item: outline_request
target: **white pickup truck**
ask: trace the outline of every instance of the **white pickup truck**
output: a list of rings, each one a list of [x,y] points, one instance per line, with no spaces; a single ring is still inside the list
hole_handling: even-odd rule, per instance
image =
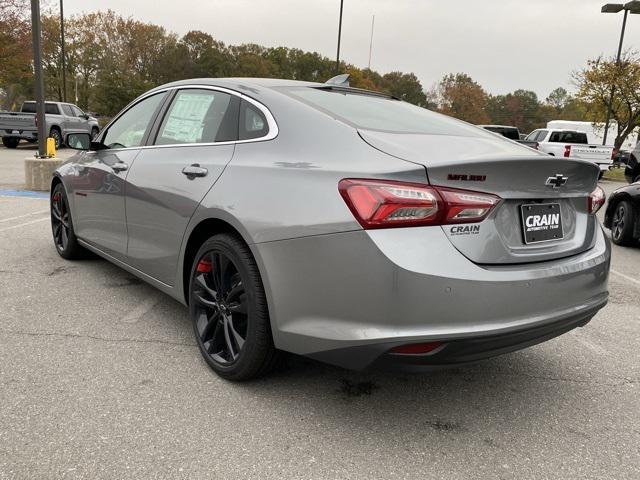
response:
[[[614,150],[613,146],[606,146],[589,144],[587,134],[584,132],[573,130],[551,129],[540,129],[532,131],[525,140],[537,143],[534,148],[553,156],[569,158],[575,158],[590,161],[598,165],[601,171],[601,175],[609,169],[613,162]]]

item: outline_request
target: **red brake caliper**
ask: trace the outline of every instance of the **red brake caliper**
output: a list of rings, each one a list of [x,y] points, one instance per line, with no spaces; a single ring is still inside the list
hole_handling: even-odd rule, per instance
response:
[[[201,260],[200,260],[197,266],[197,272],[200,273],[210,273],[212,270],[212,263],[208,260],[203,259]]]

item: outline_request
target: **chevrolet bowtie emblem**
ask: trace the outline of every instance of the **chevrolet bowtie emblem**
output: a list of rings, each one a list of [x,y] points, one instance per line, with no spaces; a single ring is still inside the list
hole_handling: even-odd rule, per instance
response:
[[[561,174],[556,174],[555,176],[551,176],[546,180],[545,185],[550,186],[555,189],[565,185],[568,181],[568,177],[565,176]]]

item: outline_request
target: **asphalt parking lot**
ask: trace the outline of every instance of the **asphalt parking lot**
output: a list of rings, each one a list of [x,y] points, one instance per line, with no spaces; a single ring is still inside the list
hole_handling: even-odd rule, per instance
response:
[[[74,262],[65,261],[56,254],[51,241],[46,198],[15,196],[22,183],[21,159],[34,153],[32,145],[16,151],[0,150],[0,479],[47,478],[269,478],[350,479],[363,478],[640,479],[640,248],[614,248],[609,303],[587,326],[538,346],[471,366],[422,375],[350,372],[300,358],[290,358],[282,369],[268,378],[245,384],[226,383],[210,371],[199,355],[184,307],[106,261],[96,259]],[[618,185],[612,182],[601,183],[609,193]]]

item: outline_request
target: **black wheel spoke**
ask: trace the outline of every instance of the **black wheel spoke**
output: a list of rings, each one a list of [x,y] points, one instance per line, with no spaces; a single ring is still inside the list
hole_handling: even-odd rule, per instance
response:
[[[227,352],[233,361],[239,355],[239,348],[237,351],[232,339],[232,335],[230,323],[228,319],[225,319],[224,324],[224,338],[225,340]]]
[[[205,313],[201,314],[198,318],[197,322],[197,326],[200,337],[203,341],[207,341],[214,338],[214,332],[216,327],[219,322],[219,314],[217,310],[208,315]]]
[[[241,350],[245,342],[245,338],[241,336],[239,332],[235,329],[233,322],[233,320],[231,316],[230,315],[227,319],[227,325],[233,339],[238,347],[238,351]]]
[[[211,300],[215,301],[218,297],[216,289],[211,287],[208,282],[206,276],[211,276],[211,274],[206,274],[202,273],[198,274],[195,280],[197,285],[201,288],[203,292],[205,292],[207,296],[209,296]]]
[[[63,225],[61,228],[61,243],[63,250],[66,249],[68,242],[68,232],[67,228]]]
[[[246,294],[242,293],[239,297],[238,302],[230,302],[228,305],[228,310],[235,314],[248,315],[248,310],[247,306],[248,304],[248,300]]]

